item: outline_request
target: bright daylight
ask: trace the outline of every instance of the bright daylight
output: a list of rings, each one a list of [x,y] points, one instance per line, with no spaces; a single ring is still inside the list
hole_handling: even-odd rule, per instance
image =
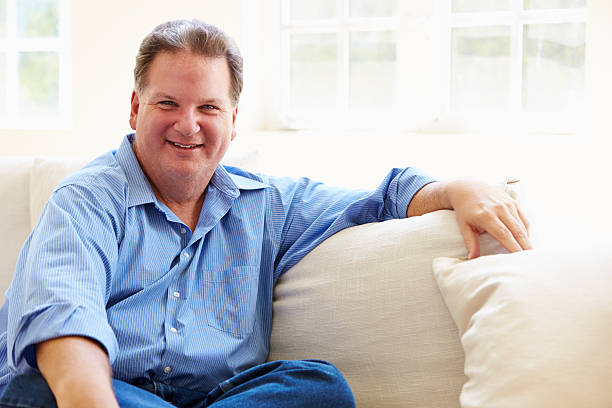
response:
[[[611,407],[612,348],[612,216],[610,211],[612,56],[612,1],[604,0],[183,0],[171,3],[157,0],[0,0],[0,228],[0,407],[357,407],[370,408]]]

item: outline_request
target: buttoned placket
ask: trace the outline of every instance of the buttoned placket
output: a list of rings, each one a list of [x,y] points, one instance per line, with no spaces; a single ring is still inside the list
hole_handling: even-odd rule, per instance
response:
[[[166,337],[166,349],[172,349],[174,344],[175,345],[182,340],[177,337],[181,335],[176,325],[176,319],[184,297],[181,292],[180,285],[181,280],[184,279],[184,272],[189,268],[192,252],[191,248],[193,244],[189,245],[192,234],[186,226],[179,224],[177,229],[181,239],[181,250],[179,256],[179,260],[173,281],[168,290],[168,300],[165,327],[167,328]],[[166,361],[164,361],[162,356],[162,376],[171,374],[173,367]]]

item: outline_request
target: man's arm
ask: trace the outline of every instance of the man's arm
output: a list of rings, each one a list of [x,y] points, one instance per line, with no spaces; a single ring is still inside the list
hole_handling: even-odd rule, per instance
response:
[[[449,209],[455,211],[460,230],[468,250],[468,257],[471,259],[480,256],[480,251],[478,237],[480,233],[487,232],[500,242],[508,251],[513,252],[532,248],[529,239],[529,223],[515,200],[502,190],[487,184],[468,180],[457,180],[447,182],[434,182],[426,185],[415,194],[407,209],[407,217],[420,215],[442,209]]]
[[[58,407],[119,407],[112,388],[112,372],[107,354],[101,345],[93,340],[83,337],[70,336],[57,338],[40,343],[36,345],[36,357],[39,370],[49,385],[56,399]]]

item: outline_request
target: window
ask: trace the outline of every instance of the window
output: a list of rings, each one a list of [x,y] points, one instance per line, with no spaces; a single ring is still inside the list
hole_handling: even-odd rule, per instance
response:
[[[71,106],[70,67],[69,7],[68,0],[0,0],[0,127],[24,129],[31,128],[66,128],[70,126]]]
[[[282,121],[289,127],[327,126],[340,118],[342,122],[358,125],[374,122],[412,130],[442,127],[447,130],[486,127],[487,123],[523,124],[533,130],[567,131],[583,110],[584,86],[586,0],[321,0],[317,1],[283,0],[281,28],[282,38]]]

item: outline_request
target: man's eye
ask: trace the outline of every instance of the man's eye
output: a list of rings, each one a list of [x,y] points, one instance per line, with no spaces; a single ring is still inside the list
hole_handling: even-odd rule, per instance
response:
[[[212,110],[216,109],[216,107],[212,105],[202,105],[200,108],[204,110]]]
[[[167,101],[162,101],[158,102],[162,105],[169,106],[176,106],[176,103],[175,102],[166,100]]]

